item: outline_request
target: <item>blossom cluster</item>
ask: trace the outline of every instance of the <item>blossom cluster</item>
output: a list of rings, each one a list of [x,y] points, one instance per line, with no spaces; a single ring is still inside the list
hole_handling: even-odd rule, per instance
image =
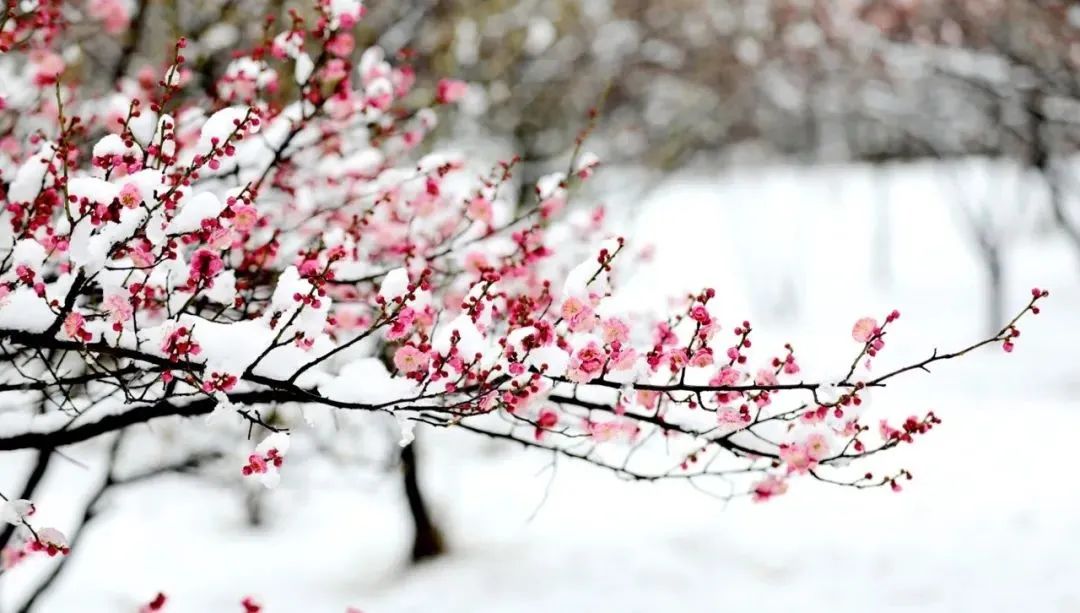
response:
[[[36,513],[36,508],[31,501],[23,499],[8,500],[0,495],[0,523],[16,526],[17,532],[15,542],[0,549],[0,572],[13,568],[33,553],[43,553],[50,557],[65,556],[70,553],[70,547],[64,534],[55,528],[49,527],[34,528],[29,520]]]

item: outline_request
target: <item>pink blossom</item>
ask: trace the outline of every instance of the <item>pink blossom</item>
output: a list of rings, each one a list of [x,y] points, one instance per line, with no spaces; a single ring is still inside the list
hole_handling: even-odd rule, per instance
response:
[[[559,214],[566,205],[566,197],[556,195],[543,199],[538,206],[542,218],[546,219],[550,219]]]
[[[310,278],[318,275],[320,271],[321,267],[318,259],[311,258],[313,259],[307,259],[299,263],[298,268],[299,275],[303,278]]]
[[[603,422],[595,422],[587,420],[585,424],[586,430],[591,438],[598,442],[606,442],[621,438],[631,440],[636,437],[640,429],[632,420],[619,420]]]
[[[330,82],[343,81],[347,79],[349,73],[347,64],[341,58],[333,58],[328,61],[323,69],[323,76],[326,81]],[[386,106],[380,107],[384,111],[389,105],[387,102]]]
[[[792,356],[788,356],[788,358],[785,362],[783,366],[783,371],[785,374],[792,375],[796,374],[800,372],[800,367]]]
[[[717,410],[717,419],[719,424],[727,430],[737,430],[746,426],[751,420],[749,413],[740,411],[730,407]]]
[[[207,287],[212,287],[213,284],[212,279],[224,269],[224,264],[222,258],[216,253],[208,249],[200,249],[194,253],[190,264],[189,275],[189,281],[195,285],[205,280]]]
[[[788,488],[787,482],[782,478],[772,475],[768,475],[762,480],[753,485],[752,497],[755,502],[763,502],[780,495],[784,494]]]
[[[119,193],[119,200],[122,206],[129,209],[137,207],[143,200],[141,192],[138,187],[138,186],[131,182],[128,182],[124,184]]]
[[[86,342],[93,337],[86,331],[85,326],[86,322],[85,318],[82,314],[73,311],[66,316],[63,325],[64,332],[68,337]]]
[[[326,44],[327,51],[339,57],[345,57],[351,54],[355,47],[355,41],[352,35],[344,32],[339,32],[330,39]]]
[[[590,178],[599,164],[600,164],[600,160],[593,154],[587,152],[581,156],[576,165],[574,171],[577,176],[583,180]]]
[[[601,330],[603,340],[605,344],[620,343],[626,343],[629,338],[629,327],[621,318],[613,317],[603,320]]]
[[[258,219],[258,213],[254,206],[247,205],[236,205],[231,208],[234,215],[232,219],[232,224],[235,229],[245,232],[251,230],[255,225]]]
[[[562,318],[567,321],[571,331],[579,332],[591,330],[595,323],[595,315],[592,307],[576,297],[569,297],[563,303],[561,310]]]
[[[132,319],[134,311],[130,301],[127,297],[122,294],[109,294],[104,300],[104,306],[109,315],[110,320],[115,324],[121,324],[126,321]]]
[[[691,318],[698,323],[704,326],[711,323],[711,316],[703,305],[696,305],[691,310]]]
[[[191,339],[191,332],[186,326],[179,326],[171,331],[162,341],[161,347],[161,351],[174,361],[201,353],[201,347]]]
[[[737,384],[741,378],[741,373],[736,369],[725,365],[708,383],[712,386],[733,386]]]
[[[219,227],[212,231],[207,241],[207,245],[216,249],[223,250],[228,248],[234,244],[234,234],[230,229]]]
[[[36,84],[40,86],[49,85],[56,82],[59,75],[64,71],[65,67],[63,59],[55,53],[45,50],[36,50],[30,53],[30,60],[34,64],[35,70],[34,80]]]
[[[137,267],[147,267],[152,265],[155,259],[148,243],[144,241],[136,241],[129,249],[127,253]]]
[[[682,370],[689,363],[689,356],[685,348],[676,348],[667,352],[666,357],[669,362],[669,365],[672,372],[676,372]]]
[[[612,351],[609,357],[609,362],[611,370],[616,371],[624,371],[633,368],[637,361],[638,353],[634,348],[621,348]]]
[[[130,21],[127,5],[123,0],[91,0],[88,6],[88,13],[95,19],[102,21],[104,32],[113,35],[119,34],[126,30]]]
[[[59,530],[51,527],[37,529],[36,538],[28,543],[28,551],[40,551],[45,552],[51,557],[58,555],[68,555],[70,551],[68,540],[66,536]]]
[[[404,345],[395,352],[393,360],[396,368],[401,372],[406,374],[424,370],[428,367],[429,358],[428,354],[411,345]]]
[[[890,426],[886,420],[882,419],[879,423],[879,433],[883,440],[888,440],[900,438],[901,432],[891,426]]]
[[[537,441],[541,440],[546,430],[551,430],[557,426],[559,419],[558,415],[553,409],[543,409],[537,418],[534,437]]]
[[[758,369],[755,379],[756,385],[763,386],[774,386],[778,385],[778,381],[774,372],[770,369],[766,368]]]
[[[467,212],[468,216],[472,219],[490,225],[492,221],[493,211],[491,203],[486,199],[482,197],[476,197],[471,200],[468,205]]]
[[[830,447],[829,442],[825,435],[821,433],[816,432],[811,434],[806,438],[805,447],[807,454],[813,461],[818,462],[827,457],[830,451]]]
[[[467,84],[463,81],[443,78],[438,81],[437,88],[436,99],[438,103],[454,103],[464,95],[467,90]]]
[[[781,445],[779,451],[780,460],[787,465],[789,473],[794,472],[799,474],[803,474],[816,466],[817,462],[810,455],[807,448],[804,444],[793,443]]]
[[[711,349],[707,347],[697,350],[690,359],[690,365],[696,367],[706,367],[711,366],[714,362],[713,353]]]
[[[9,570],[17,565],[26,558],[27,553],[24,548],[9,545],[0,550],[0,569],[5,570]]]
[[[878,332],[878,325],[875,319],[868,317],[858,319],[853,327],[852,334],[853,339],[859,342],[866,343]]]
[[[606,357],[601,347],[594,341],[590,341],[587,345],[576,352],[571,359],[566,378],[579,383],[584,383],[596,378],[601,373]]]
[[[294,57],[300,49],[303,43],[303,31],[290,30],[279,34],[273,39],[271,46],[271,54],[278,59],[284,59],[287,57]]]
[[[636,403],[641,406],[647,409],[656,409],[660,398],[660,392],[651,390],[638,390],[636,393]]]
[[[408,336],[412,331],[413,324],[416,317],[416,311],[410,307],[403,307],[392,322],[385,335],[388,341],[399,340]]]

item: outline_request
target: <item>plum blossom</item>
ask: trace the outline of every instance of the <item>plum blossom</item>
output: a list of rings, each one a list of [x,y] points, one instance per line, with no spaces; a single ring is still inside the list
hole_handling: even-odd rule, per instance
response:
[[[391,341],[403,339],[411,333],[413,325],[417,318],[417,312],[410,307],[403,307],[398,313],[385,333],[386,339]]]
[[[34,66],[35,70],[34,81],[36,85],[45,86],[55,83],[59,75],[64,71],[65,67],[63,59],[55,53],[45,50],[38,50],[30,54],[30,59]]]
[[[88,342],[94,337],[86,328],[86,318],[80,313],[73,311],[66,316],[63,325],[63,329],[66,335],[70,338],[84,342]]]
[[[493,218],[493,209],[491,204],[485,197],[479,196],[470,200],[467,209],[467,213],[470,218],[476,221],[491,225]]]
[[[128,28],[130,17],[127,4],[122,0],[91,0],[87,8],[91,17],[101,21],[105,32],[113,35],[122,33]]]
[[[815,462],[821,461],[827,457],[830,451],[830,445],[828,439],[825,434],[818,432],[810,433],[805,442],[805,448],[807,456]]]
[[[248,205],[236,205],[231,208],[233,214],[232,223],[233,228],[245,232],[251,230],[255,225],[258,219],[258,215],[255,207]]]
[[[104,302],[104,306],[109,315],[109,319],[115,331],[120,331],[125,323],[131,320],[134,314],[134,309],[128,297],[118,293],[106,295]]]
[[[647,409],[656,409],[660,398],[660,392],[652,390],[638,390],[636,394],[635,400],[637,404]]]
[[[538,416],[536,420],[536,425],[534,433],[534,438],[538,441],[542,439],[546,431],[551,430],[556,427],[559,421],[559,416],[553,409],[543,409]]]
[[[243,466],[241,471],[244,476],[255,475],[266,488],[275,488],[281,480],[279,470],[290,447],[290,438],[288,434],[283,432],[276,432],[269,435],[258,445],[253,453],[249,455],[247,463]]]
[[[585,332],[591,330],[595,323],[595,314],[591,306],[577,297],[571,296],[564,301],[561,310],[561,315],[567,322],[571,331],[580,332]]]
[[[778,381],[774,372],[767,368],[759,369],[755,377],[755,384],[761,386],[774,386],[778,385]]]
[[[788,488],[788,484],[786,480],[780,477],[773,475],[768,475],[763,479],[754,484],[752,490],[752,497],[755,502],[763,502],[780,495],[785,494]]]
[[[203,283],[208,287],[213,287],[213,278],[224,269],[224,263],[220,255],[208,249],[200,249],[193,254],[189,269],[189,283],[196,285]]]
[[[606,442],[620,439],[627,440],[633,440],[640,431],[640,427],[630,420],[617,420],[601,422],[586,420],[585,428],[589,435],[594,441],[601,442]]]
[[[787,467],[788,473],[793,473],[804,474],[817,466],[817,460],[813,457],[807,444],[803,443],[790,443],[780,445],[779,452],[779,458]]]
[[[16,566],[26,558],[27,554],[26,548],[9,545],[0,550],[0,570],[10,570]]]
[[[741,429],[751,422],[751,417],[748,411],[742,411],[728,407],[717,410],[717,420],[721,427],[726,431],[733,431]]]
[[[879,330],[877,322],[874,318],[864,317],[856,321],[852,330],[852,336],[854,340],[864,343],[869,342]]]
[[[695,367],[707,367],[713,365],[714,361],[712,348],[704,347],[699,349],[690,357],[689,364]]]
[[[411,345],[404,345],[395,352],[393,360],[396,368],[401,372],[407,374],[424,370],[428,367],[429,358],[428,354]]]
[[[35,537],[29,541],[27,548],[33,552],[39,551],[47,553],[49,557],[54,557],[57,555],[69,555],[70,549],[67,538],[61,531],[51,527],[37,529]]]
[[[596,341],[590,341],[572,355],[566,377],[576,383],[587,383],[600,375],[604,365],[606,357],[604,351]]]
[[[128,182],[121,187],[118,198],[122,206],[129,209],[136,208],[143,200],[141,192],[136,184]]]
[[[605,344],[620,343],[626,343],[629,339],[629,327],[623,319],[616,317],[611,317],[602,321],[601,328],[602,337]]]
[[[440,103],[453,103],[459,100],[466,92],[468,86],[464,81],[443,78],[437,84],[436,100]]]

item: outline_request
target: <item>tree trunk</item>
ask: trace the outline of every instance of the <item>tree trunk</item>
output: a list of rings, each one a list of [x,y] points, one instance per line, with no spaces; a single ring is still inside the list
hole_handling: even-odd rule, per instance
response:
[[[263,526],[265,519],[265,503],[263,491],[252,488],[244,491],[244,500],[245,518],[249,527],[258,528]]]
[[[985,327],[990,335],[998,332],[1005,323],[1004,318],[1004,264],[1000,252],[996,249],[986,250],[986,262],[988,278],[987,297],[988,301],[987,308],[988,320]]]
[[[423,497],[419,483],[418,470],[418,462],[415,449],[416,443],[412,442],[401,450],[401,461],[404,489],[414,527],[414,535],[411,553],[411,561],[415,563],[438,556],[445,552],[445,545],[441,531],[433,520]]]

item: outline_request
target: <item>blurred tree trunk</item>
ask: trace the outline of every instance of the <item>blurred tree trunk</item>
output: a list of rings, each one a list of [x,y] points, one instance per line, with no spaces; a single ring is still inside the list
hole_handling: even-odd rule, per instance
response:
[[[983,249],[984,258],[987,274],[987,296],[988,300],[986,329],[988,334],[996,334],[1004,324],[1004,265],[1000,249],[993,247]]]
[[[421,491],[419,480],[418,462],[415,441],[401,449],[401,463],[404,489],[414,527],[414,535],[411,553],[411,561],[415,563],[443,554],[446,550],[441,530],[433,520]]]
[[[265,518],[265,497],[263,489],[248,488],[244,495],[245,518],[249,527],[258,528],[264,524]]]
[[[1031,147],[1031,163],[1042,176],[1048,190],[1049,202],[1055,223],[1064,233],[1073,247],[1080,263],[1080,228],[1075,220],[1071,219],[1067,211],[1066,195],[1061,184],[1062,172],[1068,180],[1074,178],[1069,174],[1067,158],[1064,163],[1065,168],[1060,172],[1053,166],[1050,148],[1046,140],[1047,118],[1042,111],[1043,97],[1042,92],[1036,91],[1027,98],[1027,108]]]

